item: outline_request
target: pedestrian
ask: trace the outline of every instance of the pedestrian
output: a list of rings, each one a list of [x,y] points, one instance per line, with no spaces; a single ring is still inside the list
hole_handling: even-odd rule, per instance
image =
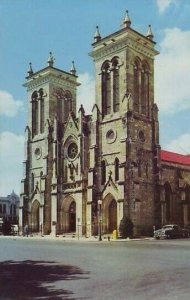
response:
[[[24,237],[26,235],[28,238],[28,225],[26,224],[24,228]]]

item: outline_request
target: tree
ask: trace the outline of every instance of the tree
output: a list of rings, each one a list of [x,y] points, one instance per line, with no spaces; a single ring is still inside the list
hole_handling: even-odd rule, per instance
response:
[[[133,223],[128,217],[124,216],[120,222],[119,230],[120,234],[120,236],[124,238],[131,237],[133,236],[133,225],[134,227]]]

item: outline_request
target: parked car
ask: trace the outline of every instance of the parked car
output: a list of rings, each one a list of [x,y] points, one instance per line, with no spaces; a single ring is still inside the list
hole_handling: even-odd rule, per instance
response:
[[[168,225],[164,225],[161,229],[154,231],[154,238],[159,239],[164,239],[181,238],[185,238],[189,236],[189,231],[180,227],[179,225],[174,224],[170,224]]]
[[[18,235],[19,233],[19,226],[16,224],[12,224],[11,227],[11,234],[14,235]]]

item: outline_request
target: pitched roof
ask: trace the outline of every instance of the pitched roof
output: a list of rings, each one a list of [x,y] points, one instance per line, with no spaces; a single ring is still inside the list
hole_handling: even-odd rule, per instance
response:
[[[163,150],[161,150],[161,161],[169,162],[179,164],[185,165],[189,165],[190,167],[190,155],[184,155],[171,152]]]

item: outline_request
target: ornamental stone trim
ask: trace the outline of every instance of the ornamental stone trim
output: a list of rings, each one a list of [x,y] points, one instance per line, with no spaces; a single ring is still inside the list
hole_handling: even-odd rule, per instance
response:
[[[90,55],[96,60],[98,60],[106,56],[107,58],[108,54],[110,54],[114,53],[114,55],[124,49],[128,47],[131,49],[135,50],[140,53],[145,55],[153,59],[155,55],[155,53],[158,54],[158,50],[157,52],[153,47],[153,49],[149,48],[147,50],[147,47],[145,45],[137,43],[135,40],[127,40],[123,41],[123,40],[119,42],[115,42],[118,44],[109,44],[104,47],[106,47],[105,51],[103,47],[100,48],[91,52]],[[126,40],[126,37],[125,38]]]
[[[76,85],[78,85],[80,84],[75,81],[70,80],[68,77],[57,77],[60,75],[48,74],[46,75],[38,75],[38,77],[34,77],[27,82],[22,85],[26,87],[27,87],[27,91],[33,90],[34,89],[39,86],[41,86],[44,84],[49,83],[49,82],[66,86],[69,88],[70,88]]]
[[[103,158],[105,156],[107,156],[113,155],[120,154],[120,152],[113,152],[111,153],[106,153],[102,154]]]

